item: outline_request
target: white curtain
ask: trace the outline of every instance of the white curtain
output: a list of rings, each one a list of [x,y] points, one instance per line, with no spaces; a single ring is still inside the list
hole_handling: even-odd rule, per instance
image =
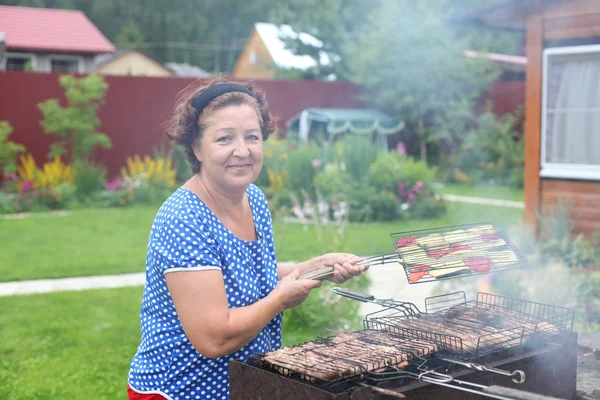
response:
[[[565,63],[555,101],[550,101],[546,104],[554,103],[556,107],[548,108],[547,113],[548,127],[546,133],[550,142],[546,158],[546,162],[559,163],[593,165],[600,165],[600,57],[597,55],[593,58],[576,55],[573,59],[561,60],[561,63]]]

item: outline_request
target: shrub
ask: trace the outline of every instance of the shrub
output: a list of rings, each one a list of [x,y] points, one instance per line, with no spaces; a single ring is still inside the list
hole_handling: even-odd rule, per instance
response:
[[[366,223],[378,221],[387,221],[399,219],[401,217],[400,204],[395,194],[391,192],[383,191],[379,191],[372,187],[358,184],[351,186],[351,194],[349,195],[348,202],[350,207],[349,214],[349,221]]]
[[[70,157],[72,161],[82,160],[98,146],[107,149],[111,147],[110,138],[105,134],[95,130],[102,124],[96,114],[98,109],[104,100],[108,86],[102,77],[95,75],[91,75],[81,78],[76,78],[70,75],[64,75],[59,78],[60,85],[64,88],[68,106],[63,108],[57,98],[49,99],[38,105],[44,116],[41,125],[46,133],[55,135],[65,139],[51,145],[49,158],[66,154],[71,151]]]
[[[487,112],[479,118],[477,128],[468,133],[460,152],[458,167],[469,175],[472,181],[479,182],[491,182],[503,185],[511,185],[517,187],[522,187],[523,181],[524,145],[522,136],[515,129],[519,121],[518,117],[508,114],[498,118],[492,112]]]
[[[354,135],[348,135],[343,139],[341,140],[336,148],[341,151],[341,154],[337,154],[340,159],[343,163],[345,169],[354,180],[361,181],[366,178],[370,167],[377,157],[378,151],[371,141],[370,137],[366,137]]]
[[[288,179],[287,184],[288,188],[294,191],[299,191],[303,189],[314,195],[313,180],[321,168],[320,149],[313,145],[308,144],[288,153],[283,153],[287,159],[287,163]]]
[[[333,164],[329,164],[314,177],[314,185],[315,189],[319,190],[322,194],[328,198],[335,197],[339,199],[345,199],[348,197],[349,189],[349,184],[354,180],[348,172],[342,171],[338,165]]]
[[[8,139],[12,132],[13,128],[8,121],[0,121],[0,184],[2,183],[3,173],[15,173],[17,170],[16,158],[19,153],[25,151],[25,146],[9,141]]]
[[[380,152],[375,160],[369,168],[368,179],[369,184],[373,186],[377,190],[395,192],[397,189],[397,185],[401,180],[401,162],[402,156],[388,152]]]
[[[80,198],[87,198],[99,191],[103,190],[106,184],[106,168],[84,161],[77,161],[74,165],[76,173],[74,181],[77,195]]]
[[[293,148],[287,143],[288,142],[277,139],[274,135],[264,142],[263,153],[263,165],[261,173],[254,183],[264,190],[271,186],[278,186],[276,182],[271,182],[271,177],[276,177],[281,178],[283,172],[287,171],[287,165],[288,157]],[[283,182],[284,187],[287,182]]]
[[[186,158],[185,153],[185,149],[178,145],[173,145],[171,154],[172,156],[174,167],[176,171],[176,181],[181,184],[185,183],[188,180],[193,176],[193,171],[192,173],[191,167]]]

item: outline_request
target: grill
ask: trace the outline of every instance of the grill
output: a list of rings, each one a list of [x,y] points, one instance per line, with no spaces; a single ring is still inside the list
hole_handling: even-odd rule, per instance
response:
[[[251,357],[244,363],[232,360],[230,364],[231,399],[389,399],[398,398],[421,399],[546,399],[550,396],[563,399],[576,399],[576,333],[572,332],[574,314],[570,309],[478,292],[475,300],[467,301],[464,291],[426,299],[424,313],[415,304],[388,299],[380,300],[366,294],[345,289],[333,288],[336,293],[358,300],[375,302],[382,306],[382,310],[368,315],[364,321],[364,329],[317,340],[285,349],[290,357],[275,362],[266,355],[258,354]],[[443,333],[430,321],[450,320],[455,334]],[[464,316],[464,312],[477,312],[480,317],[481,330],[474,329],[474,323]],[[458,326],[466,332],[477,332],[467,340],[458,334]],[[422,326],[401,327],[404,322],[426,321]],[[493,321],[485,318],[490,314],[498,316]],[[522,323],[520,327],[508,326],[513,322]]]
[[[366,316],[361,331],[344,332],[266,354],[255,354],[245,362],[230,360],[230,395],[232,399],[309,399],[313,400],[362,399],[478,399],[482,398],[535,400],[562,399],[576,399],[577,335],[573,330],[574,312],[567,308],[479,292],[470,302],[464,291],[426,298],[424,312],[412,303],[380,298],[345,288],[331,288],[336,294],[358,301],[377,303],[382,309]],[[390,235],[397,251],[370,258],[371,262],[401,262],[410,283],[458,277],[452,266],[459,256],[492,260],[488,271],[475,264],[460,267],[461,271],[484,273],[525,266],[527,261],[505,235],[489,224],[478,224],[432,230],[406,232]],[[431,259],[444,259],[449,265],[419,269],[422,260],[410,255],[415,242],[424,250],[431,265]],[[311,278],[320,279],[331,271],[319,271]],[[497,254],[505,251],[511,251],[509,258]],[[430,272],[444,270],[443,275]]]
[[[526,258],[503,232],[490,223],[480,223],[394,233],[390,234],[394,248],[394,252],[382,254],[365,258],[358,265],[376,265],[398,262],[403,268],[410,284],[430,282],[464,277],[468,275],[485,274],[526,267],[528,263]],[[302,279],[320,279],[330,276],[333,272],[333,267],[327,267],[301,275]]]

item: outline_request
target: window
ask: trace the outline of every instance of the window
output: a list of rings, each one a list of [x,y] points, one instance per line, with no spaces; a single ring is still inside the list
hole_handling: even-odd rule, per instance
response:
[[[30,58],[26,57],[17,57],[11,56],[6,58],[6,71],[24,71],[30,68],[31,62]]]
[[[600,180],[600,45],[578,46],[545,49],[543,60],[542,141],[542,167],[540,175],[545,177]]]
[[[76,59],[51,59],[51,72],[72,73],[79,73],[79,61]]]

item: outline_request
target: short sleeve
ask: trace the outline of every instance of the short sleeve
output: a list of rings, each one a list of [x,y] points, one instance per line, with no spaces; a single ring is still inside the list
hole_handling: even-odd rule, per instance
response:
[[[218,248],[218,244],[213,236],[202,223],[198,223],[184,215],[170,218],[164,221],[151,244],[154,250],[161,257],[160,267],[163,273],[179,271],[208,270],[222,270],[222,263]]]

